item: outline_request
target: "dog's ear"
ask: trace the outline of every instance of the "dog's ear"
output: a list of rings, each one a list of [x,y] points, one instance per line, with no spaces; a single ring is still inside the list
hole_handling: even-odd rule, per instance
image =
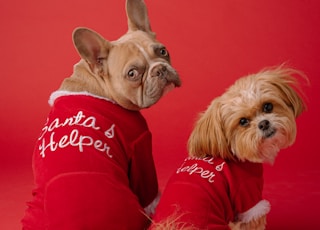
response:
[[[302,112],[306,110],[306,105],[302,97],[304,96],[302,91],[300,88],[298,80],[294,76],[298,76],[302,78],[309,84],[308,78],[300,71],[290,68],[285,68],[282,66],[265,71],[265,75],[269,75],[271,76],[268,80],[270,84],[274,85],[278,88],[280,92],[282,97],[284,98],[288,105],[293,111],[295,117],[299,116]]]
[[[129,31],[133,31],[140,30],[151,34],[154,35],[154,34],[151,30],[147,9],[144,1],[142,0],[127,0],[126,3],[126,10],[128,21],[128,27]]]
[[[82,59],[86,60],[87,62],[90,66],[93,71],[95,67],[101,68],[103,60],[106,60],[110,49],[111,47],[111,43],[107,41],[100,35],[94,31],[86,28],[76,28],[73,33],[73,42],[78,52]]]
[[[291,69],[290,68],[288,69],[281,70],[279,74],[282,81],[283,82],[279,84],[279,87],[287,98],[290,103],[290,106],[294,112],[295,117],[299,116],[302,112],[306,110],[306,105],[303,99],[302,98],[303,94],[299,87],[299,83],[297,79],[293,76],[295,75],[299,75],[305,79],[307,82],[308,80],[304,75],[303,73],[297,70]]]
[[[287,86],[282,88],[283,91],[282,91],[285,95],[290,103],[290,105],[289,105],[292,109],[294,113],[295,117],[298,117],[304,110],[305,112],[306,106],[302,99],[298,94],[293,88]]]
[[[201,114],[199,120],[197,121],[188,141],[188,149],[190,156],[197,157],[213,156],[214,157],[221,157],[225,159],[229,159],[233,157],[229,150],[227,140],[225,136],[220,110],[221,106],[219,104],[219,97],[218,99],[213,100],[211,104],[204,113]]]

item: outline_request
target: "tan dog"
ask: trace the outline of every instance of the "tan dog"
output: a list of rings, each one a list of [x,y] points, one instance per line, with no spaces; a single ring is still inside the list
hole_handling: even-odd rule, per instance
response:
[[[164,45],[160,43],[155,39],[155,35],[151,30],[145,5],[142,0],[129,0],[127,3],[127,11],[129,30],[126,34],[116,41],[110,42],[106,40],[94,31],[84,28],[79,28],[74,31],[73,38],[75,46],[82,58],[75,68],[74,74],[62,83],[61,90],[77,92],[85,91],[114,101],[126,109],[134,110],[138,110],[149,107],[158,101],[164,94],[176,86],[180,86],[181,82],[175,70],[171,67],[169,54]]]
[[[301,73],[295,70],[287,68],[273,68],[239,79],[221,96],[213,100],[211,104],[198,120],[191,134],[188,144],[189,155],[170,180],[162,196],[154,218],[155,223],[154,229],[237,229],[256,230],[265,229],[266,216],[270,208],[270,203],[262,198],[263,180],[263,168],[262,163],[266,162],[273,163],[280,149],[286,148],[294,143],[296,136],[296,125],[295,118],[305,110],[305,104],[297,92],[298,81],[293,76]]]
[[[64,80],[60,89],[52,94],[49,101],[52,107],[51,111],[39,137],[34,153],[33,160],[36,188],[33,193],[34,199],[29,203],[23,221],[23,229],[136,229],[146,229],[150,221],[146,216],[152,212],[157,200],[158,186],[151,148],[151,134],[146,123],[139,110],[153,105],[167,92],[181,84],[179,77],[171,65],[169,54],[164,45],[158,42],[151,30],[144,0],[127,0],[128,32],[116,41],[108,41],[94,31],[84,28],[77,28],[73,34],[74,44],[82,59],[75,66],[72,76]]]

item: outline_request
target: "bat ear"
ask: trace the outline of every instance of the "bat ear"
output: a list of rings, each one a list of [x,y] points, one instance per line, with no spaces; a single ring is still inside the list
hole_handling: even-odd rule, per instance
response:
[[[223,123],[220,112],[220,108],[219,104],[218,99],[215,99],[207,109],[204,113],[200,114],[200,117],[196,123],[194,128],[189,138],[188,143],[188,149],[190,156],[197,157],[201,157],[210,156],[228,158],[229,151],[227,145],[227,140],[225,136],[223,127]]]
[[[127,0],[126,3],[126,10],[128,21],[128,30],[131,31],[135,31],[140,30],[148,33],[154,35],[154,33],[152,32],[149,20],[147,9],[144,1],[142,0]]]
[[[100,65],[103,60],[107,59],[108,54],[111,47],[111,43],[107,41],[99,34],[92,30],[85,28],[76,28],[73,33],[73,42],[81,58],[87,61],[92,69]]]

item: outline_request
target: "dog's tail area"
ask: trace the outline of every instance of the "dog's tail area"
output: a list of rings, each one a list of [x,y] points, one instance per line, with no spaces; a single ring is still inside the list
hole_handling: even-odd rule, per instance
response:
[[[177,210],[176,212],[175,212],[169,216],[164,218],[165,219],[158,220],[150,219],[151,223],[149,230],[198,230],[200,229],[191,224],[187,222],[181,220],[184,215],[185,214],[178,214]]]
[[[160,221],[161,222],[156,222],[152,221],[152,226],[151,224],[150,230],[199,230],[199,228],[197,228],[194,226],[190,226],[190,223],[183,222],[179,220],[181,216],[182,215],[178,216],[177,214],[174,214],[169,217],[165,219]]]

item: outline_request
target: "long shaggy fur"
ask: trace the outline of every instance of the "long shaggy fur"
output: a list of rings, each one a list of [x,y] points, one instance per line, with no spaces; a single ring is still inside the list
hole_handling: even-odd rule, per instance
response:
[[[205,112],[201,114],[199,119],[196,123],[188,141],[188,150],[191,155],[197,157],[203,157],[209,155],[233,160],[235,156],[242,160],[246,159],[257,162],[273,162],[276,153],[282,148],[288,147],[294,142],[296,135],[296,127],[294,119],[304,111],[306,107],[299,89],[299,84],[297,80],[294,76],[297,75],[304,77],[303,73],[291,68],[278,67],[264,70],[256,74],[253,74],[238,80],[221,96],[213,100]],[[256,130],[259,123],[264,117],[272,120],[278,128],[278,139],[270,141],[257,134]],[[263,114],[261,110],[264,102],[270,102],[275,104],[274,112],[270,114]],[[239,120],[243,117],[250,119],[250,127],[245,128],[239,126]]]
[[[225,159],[227,163],[229,161],[246,161],[256,163],[273,163],[280,149],[286,148],[294,143],[296,136],[296,124],[295,119],[306,109],[306,105],[302,98],[304,97],[299,87],[299,82],[296,77],[299,76],[308,81],[304,74],[294,69],[282,66],[278,67],[266,69],[258,73],[247,76],[239,79],[222,95],[213,100],[205,112],[201,113],[188,140],[188,146],[189,156],[197,158],[212,157]],[[263,213],[256,216],[254,208],[240,214],[235,213],[236,219],[229,223],[230,228],[236,230],[261,230],[265,229],[266,223],[266,214],[270,211],[268,205],[261,206],[268,209],[257,213]],[[178,220],[182,216],[180,211],[180,215],[175,213],[170,217],[158,223],[154,223],[152,229],[197,229],[187,223],[182,223]]]

